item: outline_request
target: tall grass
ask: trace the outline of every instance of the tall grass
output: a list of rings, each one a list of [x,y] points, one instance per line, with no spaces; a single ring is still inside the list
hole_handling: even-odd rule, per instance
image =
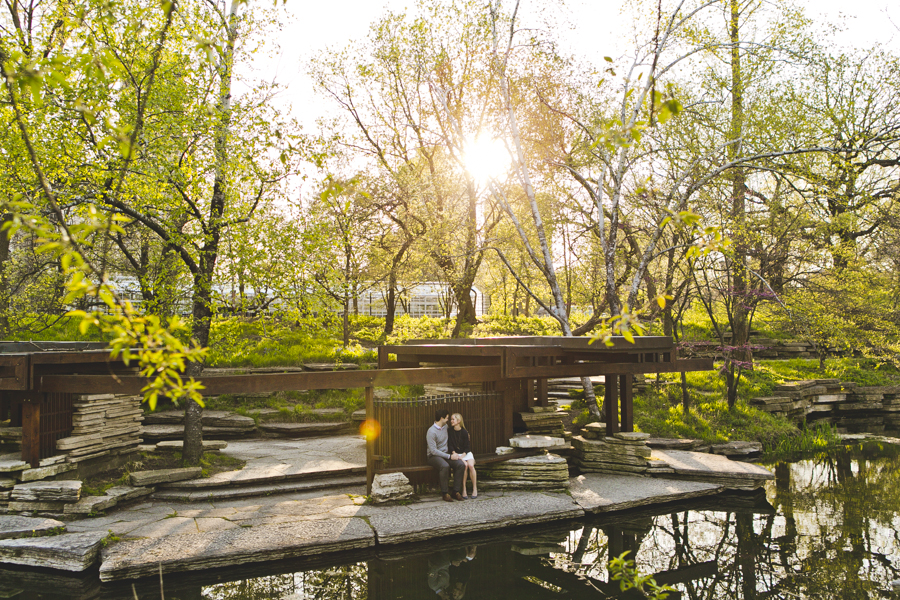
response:
[[[842,443],[836,427],[830,423],[820,422],[812,428],[807,427],[805,423],[798,431],[796,435],[787,436],[768,444],[764,444],[764,451],[768,459],[800,454],[807,454],[821,451]]]

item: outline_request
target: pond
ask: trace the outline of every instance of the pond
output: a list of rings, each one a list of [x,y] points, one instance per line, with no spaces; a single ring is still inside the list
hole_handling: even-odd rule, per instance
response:
[[[866,599],[891,597],[891,582],[900,578],[900,454],[897,447],[869,445],[829,451],[811,458],[767,464],[777,478],[757,494],[728,494],[688,505],[671,505],[650,511],[591,518],[548,526],[508,530],[492,536],[463,537],[399,548],[382,547],[375,551],[166,577],[164,598],[185,600],[344,599],[394,600],[423,598],[524,599],[628,597],[610,577],[608,560],[628,550],[642,573],[653,573],[657,582],[671,585],[678,591],[669,598],[735,599],[790,598]],[[9,597],[14,586],[24,598],[160,598],[158,580],[101,587],[95,573],[77,577],[21,571],[0,573],[0,597]]]

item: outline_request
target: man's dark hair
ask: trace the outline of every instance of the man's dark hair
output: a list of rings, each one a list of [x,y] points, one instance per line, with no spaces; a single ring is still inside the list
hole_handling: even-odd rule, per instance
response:
[[[436,422],[449,415],[449,411],[446,409],[437,409],[435,412],[435,422]]]

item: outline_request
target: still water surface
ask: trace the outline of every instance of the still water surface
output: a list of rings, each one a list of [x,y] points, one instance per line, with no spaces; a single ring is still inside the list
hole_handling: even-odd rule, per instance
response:
[[[803,460],[765,464],[777,474],[764,491],[753,495],[730,495],[696,503],[658,508],[651,512],[578,520],[554,526],[507,531],[492,537],[461,538],[345,556],[325,564],[313,561],[272,564],[246,571],[227,570],[198,574],[182,579],[167,578],[165,596],[169,600],[356,599],[383,600],[448,598],[478,600],[512,598],[524,600],[635,597],[620,594],[607,569],[608,559],[628,550],[642,573],[653,573],[658,582],[670,584],[679,591],[669,598],[749,600],[775,598],[858,599],[891,597],[891,582],[900,578],[900,453],[895,446],[871,446],[831,451]],[[74,593],[79,598],[134,597],[130,587],[101,587]],[[143,582],[135,588],[140,598],[160,598],[158,582]],[[31,590],[35,597],[75,597],[67,594],[55,595],[45,587]]]

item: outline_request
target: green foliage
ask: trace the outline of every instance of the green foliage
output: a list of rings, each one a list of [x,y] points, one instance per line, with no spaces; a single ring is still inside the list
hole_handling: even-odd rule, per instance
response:
[[[772,415],[749,405],[749,399],[771,395],[776,385],[795,380],[832,378],[864,385],[893,385],[900,381],[900,374],[893,368],[867,359],[828,359],[825,372],[818,369],[818,361],[811,359],[761,360],[752,371],[747,371],[739,391],[738,400],[733,410],[729,410],[724,399],[725,383],[717,371],[687,373],[689,393],[692,399],[691,413],[685,417],[681,404],[681,388],[678,374],[664,374],[649,380],[649,387],[635,394],[635,424],[640,430],[662,437],[680,437],[700,439],[710,443],[719,443],[732,440],[760,441],[767,448],[774,448],[782,441],[804,435],[793,423],[783,417]]]
[[[620,582],[620,588],[623,592],[633,589],[640,593],[643,597],[655,600],[665,600],[671,591],[677,591],[673,587],[666,585],[661,586],[657,584],[651,575],[640,575],[633,561],[626,558],[630,552],[626,552],[608,562],[612,580]]]
[[[14,329],[9,333],[8,339],[14,341],[79,341],[102,342],[109,341],[111,336],[96,328],[91,328],[83,334],[79,328],[81,318],[68,315],[32,314],[18,314],[20,320],[26,320],[33,324],[31,328],[18,330]]]
[[[516,335],[523,336],[553,336],[560,335],[560,330],[558,322],[550,317],[537,316],[529,317],[498,314],[484,316],[479,324],[474,327],[472,337],[483,337]]]
[[[120,541],[121,538],[115,534],[112,530],[108,530],[108,534],[101,540],[101,545],[104,549],[110,544]]]
[[[436,339],[449,338],[452,332],[454,320],[430,317],[426,316],[415,318],[405,314],[396,318],[393,333],[387,340],[387,344],[397,344],[416,339]]]
[[[384,317],[378,317],[366,315],[350,315],[349,318],[352,335],[355,339],[368,344],[376,344],[383,341],[385,321]]]
[[[279,319],[263,318],[253,321],[234,318],[215,321],[211,328],[209,362],[212,366],[225,367],[247,367],[294,366],[309,362],[337,363],[341,362],[356,363],[370,362],[377,359],[375,352],[356,344],[343,348],[338,337],[333,337],[331,329],[320,327],[318,333],[313,333],[315,323],[298,321],[290,325]]]
[[[821,273],[805,282],[804,287],[785,293],[785,302],[791,310],[791,320],[782,312],[777,322],[785,329],[793,329],[797,336],[816,344],[821,355],[832,348],[894,364],[900,367],[900,306],[897,301],[899,290],[895,272],[880,272],[862,265]]]
[[[741,397],[747,399],[769,395],[776,385],[789,381],[816,379],[839,379],[840,381],[853,382],[863,386],[874,386],[895,385],[900,383],[900,371],[895,366],[883,363],[878,359],[855,358],[832,358],[824,361],[824,369],[820,368],[819,361],[810,359],[767,360],[759,361],[753,371],[745,373],[747,387],[741,392]]]
[[[122,359],[126,365],[136,362],[140,368],[140,373],[150,381],[141,389],[145,400],[153,411],[160,396],[176,399],[190,399],[203,407],[202,384],[191,378],[184,382],[181,376],[188,362],[202,362],[208,350],[197,345],[184,343],[179,333],[189,329],[177,316],[169,318],[167,322],[154,315],[141,315],[136,313],[128,301],[121,305],[111,297],[103,297],[101,286],[101,297],[107,305],[108,313],[72,311],[68,314],[82,319],[78,329],[83,333],[94,327],[112,337],[110,341],[111,357]]]

